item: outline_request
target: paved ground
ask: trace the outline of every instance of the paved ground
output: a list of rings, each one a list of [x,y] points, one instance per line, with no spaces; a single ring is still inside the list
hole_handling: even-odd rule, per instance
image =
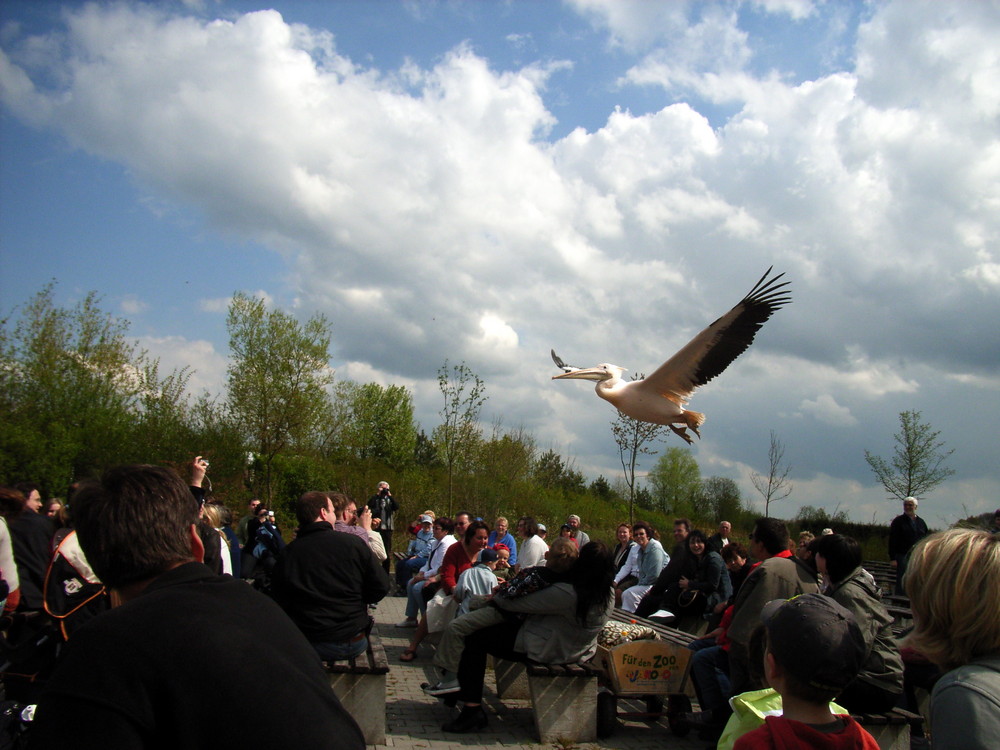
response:
[[[498,701],[494,692],[491,674],[487,675],[487,688],[483,699],[489,718],[489,727],[482,732],[466,734],[445,734],[440,726],[454,716],[458,709],[450,709],[437,700],[423,693],[420,683],[437,680],[432,673],[433,646],[425,642],[421,645],[417,660],[409,663],[400,662],[399,657],[414,631],[393,626],[403,618],[404,597],[388,597],[380,603],[375,614],[378,627],[390,664],[387,686],[387,745],[394,748],[439,750],[478,747],[530,748],[536,750],[542,746],[535,740],[530,702],[521,700]],[[664,722],[625,721],[613,736],[583,747],[600,747],[624,750],[659,750],[665,747],[681,750],[702,750],[708,744],[692,735],[682,739],[672,734]],[[639,705],[619,700],[619,711],[642,709]]]

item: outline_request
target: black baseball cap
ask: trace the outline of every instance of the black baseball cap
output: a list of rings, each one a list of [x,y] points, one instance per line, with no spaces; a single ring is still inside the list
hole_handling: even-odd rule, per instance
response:
[[[766,604],[761,613],[761,620],[768,632],[768,648],[780,666],[801,682],[815,688],[838,693],[855,679],[864,663],[866,648],[863,635],[852,613],[830,597],[818,593],[802,594],[789,600],[775,600]]]

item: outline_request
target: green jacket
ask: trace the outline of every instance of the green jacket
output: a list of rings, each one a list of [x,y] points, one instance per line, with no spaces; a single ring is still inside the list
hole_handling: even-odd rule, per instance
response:
[[[879,593],[859,566],[841,581],[833,585],[829,595],[854,615],[864,635],[868,655],[858,679],[892,693],[901,693],[903,688],[903,666],[898,645],[892,633],[892,617],[881,603]]]

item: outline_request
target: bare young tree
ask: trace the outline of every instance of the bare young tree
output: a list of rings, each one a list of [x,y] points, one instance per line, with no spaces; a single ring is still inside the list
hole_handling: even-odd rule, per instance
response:
[[[468,463],[474,448],[481,438],[478,422],[479,414],[487,398],[484,381],[463,362],[450,366],[447,360],[438,372],[438,384],[444,399],[444,405],[440,412],[443,422],[434,429],[432,437],[447,471],[448,485],[448,514],[452,513],[455,469]]]
[[[664,428],[659,425],[639,421],[618,412],[611,424],[611,429],[617,444],[626,484],[628,488],[629,518],[629,525],[634,524],[634,507],[636,492],[636,473],[639,455],[653,455],[656,451],[649,445],[662,437]],[[631,378],[638,381],[644,378],[644,374],[638,373]]]
[[[769,473],[765,476],[753,471],[750,476],[751,481],[756,490],[763,496],[765,504],[765,516],[769,516],[769,507],[771,503],[779,501],[789,496],[792,491],[793,487],[788,477],[792,467],[783,464],[784,458],[784,447],[773,430],[770,433],[769,462]]]
[[[919,497],[927,494],[936,486],[956,472],[944,466],[944,462],[955,450],[944,450],[944,442],[938,439],[940,432],[932,429],[931,425],[921,422],[921,411],[904,411],[899,414],[901,431],[895,435],[896,449],[890,462],[865,450],[865,458],[891,499],[900,499],[913,496]]]

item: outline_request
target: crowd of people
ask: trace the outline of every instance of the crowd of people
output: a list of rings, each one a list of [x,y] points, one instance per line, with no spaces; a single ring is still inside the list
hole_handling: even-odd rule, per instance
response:
[[[330,689],[320,664],[359,656],[368,649],[375,606],[393,590],[406,598],[404,618],[395,627],[413,630],[400,661],[416,661],[429,631],[441,631],[433,659],[440,676],[425,692],[461,709],[441,727],[448,733],[476,732],[489,724],[482,703],[487,657],[558,664],[590,660],[613,609],[697,632],[689,671],[701,710],[675,719],[727,747],[874,747],[874,740],[848,716],[911,705],[914,684],[930,689],[934,746],[986,748],[1000,729],[1000,513],[993,532],[959,529],[930,535],[912,497],[892,525],[889,554],[899,575],[895,593],[908,592],[916,626],[901,644],[875,578],[863,567],[860,543],[829,529],[791,539],[782,521],[759,517],[746,539],[737,539],[728,520],[706,533],[684,518],[674,520],[669,550],[647,521],[617,526],[614,546],[589,538],[578,515],[569,515],[549,544],[547,528],[531,516],[489,521],[463,510],[448,518],[426,509],[408,523],[398,522],[400,505],[385,481],[362,506],[342,492],[308,491],[295,502],[296,530],[283,534],[273,510],[254,498],[236,523],[227,507],[213,502],[206,477],[208,462],[196,456],[186,483],[172,470],[149,466],[121,466],[71,488],[66,501],[43,502],[37,486],[0,487],[0,587],[8,646],[14,619],[36,617],[56,625],[51,669],[41,676],[34,723],[27,735],[32,747],[144,747],[260,741],[316,747],[362,746],[361,732]],[[237,719],[248,711],[240,685],[281,684],[282,728]],[[760,721],[760,704],[776,701],[779,715]],[[212,701],[214,714],[199,710],[200,701]],[[221,729],[213,716],[236,718]]]

